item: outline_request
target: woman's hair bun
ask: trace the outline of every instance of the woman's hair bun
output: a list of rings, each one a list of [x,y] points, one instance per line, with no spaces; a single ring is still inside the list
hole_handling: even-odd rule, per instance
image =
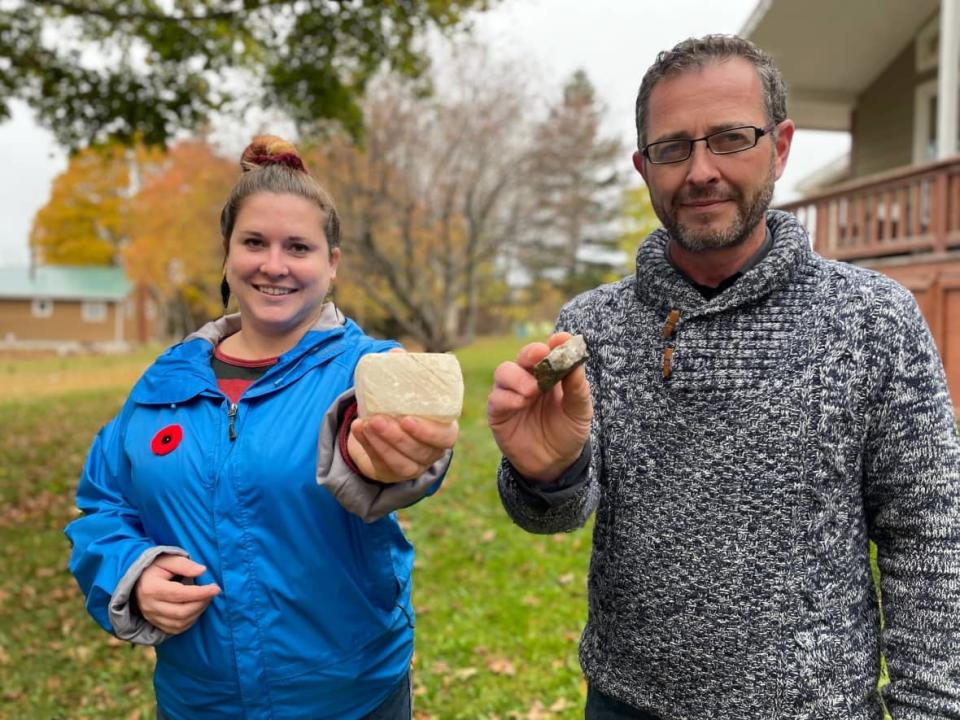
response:
[[[307,172],[302,160],[293,144],[277,136],[266,134],[255,136],[243,152],[240,162],[241,168],[245,172],[271,165],[283,165],[302,172]]]

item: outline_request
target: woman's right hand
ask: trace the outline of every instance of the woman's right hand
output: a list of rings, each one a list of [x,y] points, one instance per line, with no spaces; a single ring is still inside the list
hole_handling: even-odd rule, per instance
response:
[[[203,585],[186,585],[179,581],[179,577],[196,578],[205,571],[205,567],[183,556],[162,554],[143,571],[135,587],[135,595],[141,615],[153,625],[169,635],[180,634],[193,625],[215,596],[221,592],[220,587],[214,583]]]
[[[525,478],[538,482],[551,482],[560,476],[580,455],[589,435],[593,411],[589,386],[583,366],[578,367],[548,392],[542,393],[532,372],[533,367],[553,349],[571,337],[570,333],[560,332],[551,336],[548,343],[532,343],[520,349],[516,362],[504,362],[495,370],[494,387],[488,398],[487,412],[489,426],[502,453]]]

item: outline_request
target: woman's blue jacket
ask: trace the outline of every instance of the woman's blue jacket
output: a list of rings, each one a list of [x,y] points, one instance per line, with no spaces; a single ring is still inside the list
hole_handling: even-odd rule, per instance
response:
[[[407,673],[413,649],[413,612],[410,602],[413,551],[392,513],[369,523],[345,509],[317,479],[318,439],[326,411],[351,384],[359,357],[397,345],[368,338],[352,320],[342,325],[309,333],[248,389],[235,407],[218,388],[211,367],[212,342],[198,337],[172,347],[145,372],[117,417],[100,431],[91,449],[76,496],[82,514],[65,530],[73,545],[70,568],[85,595],[88,610],[102,627],[121,636],[118,618],[128,617],[158,643],[155,685],[159,705],[170,718],[355,718],[375,708]],[[183,553],[207,568],[197,583],[215,582],[223,589],[190,630],[168,638],[138,615],[129,591],[116,598],[117,586],[132,583],[159,552]]]

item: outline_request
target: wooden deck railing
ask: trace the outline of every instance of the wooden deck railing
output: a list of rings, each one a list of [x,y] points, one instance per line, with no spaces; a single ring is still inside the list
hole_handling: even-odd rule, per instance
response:
[[[827,257],[845,260],[872,258],[921,252],[942,252],[952,248],[960,248],[960,155],[947,160],[905,168],[848,182],[821,193],[779,206],[797,215],[810,234],[816,251]]]

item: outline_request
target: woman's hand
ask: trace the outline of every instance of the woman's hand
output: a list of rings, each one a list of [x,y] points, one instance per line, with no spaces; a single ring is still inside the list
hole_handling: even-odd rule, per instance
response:
[[[222,590],[214,583],[203,585],[185,585],[176,578],[196,578],[205,571],[205,567],[185,557],[166,554],[162,554],[142,572],[134,590],[140,613],[152,624],[167,634],[174,635],[182,633],[193,625],[212,600]]]
[[[419,477],[454,445],[459,433],[459,427],[457,421],[439,422],[419,417],[407,416],[398,418],[382,415],[375,415],[365,419],[357,419],[352,423],[348,437],[347,449],[353,462],[365,477],[384,483],[404,482]]]

